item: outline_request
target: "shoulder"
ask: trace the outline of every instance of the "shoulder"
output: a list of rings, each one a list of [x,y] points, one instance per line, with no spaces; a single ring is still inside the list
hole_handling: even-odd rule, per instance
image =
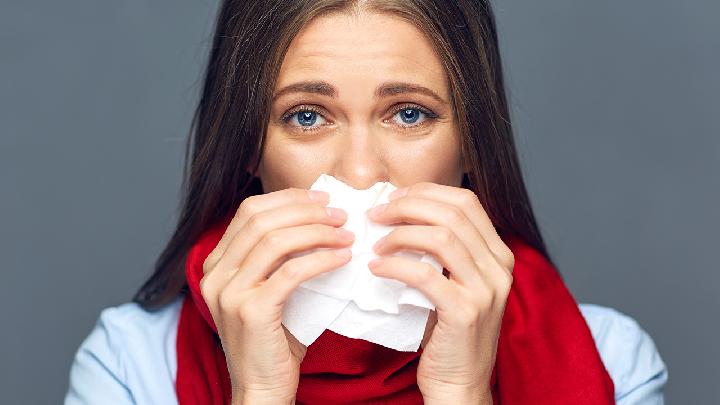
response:
[[[70,370],[68,390],[65,399],[65,405],[84,403],[105,403],[110,399],[117,404],[168,403],[176,403],[174,387],[176,368],[175,342],[182,298],[180,294],[173,302],[156,311],[146,311],[139,304],[131,302],[103,309],[89,334],[80,345],[76,353]]]
[[[182,296],[178,296],[174,301],[158,311],[148,312],[135,303],[127,303],[103,309],[92,330],[77,350],[70,372],[69,386],[65,399],[65,404],[103,403],[109,399],[118,404],[167,403],[177,403],[174,387],[177,366],[176,362],[175,343]],[[663,405],[663,389],[668,377],[667,369],[650,335],[632,318],[614,309],[594,304],[580,303],[579,308],[589,327],[603,362],[614,382],[617,404],[626,405],[642,403]]]
[[[618,404],[663,404],[663,390],[668,378],[667,368],[661,357],[651,336],[631,317],[613,308],[587,303],[580,303],[579,307],[590,329],[603,362],[615,384],[615,397]]]

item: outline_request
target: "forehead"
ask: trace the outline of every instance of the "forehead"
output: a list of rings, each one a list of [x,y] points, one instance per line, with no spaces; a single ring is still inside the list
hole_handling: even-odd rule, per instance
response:
[[[293,40],[286,54],[281,67],[278,87],[299,80],[333,77],[338,79],[359,80],[378,82],[390,80],[411,81],[430,87],[440,94],[446,94],[445,73],[440,59],[435,52],[430,41],[418,28],[401,18],[387,14],[365,13],[358,16],[336,15],[328,15],[315,18],[304,27]]]

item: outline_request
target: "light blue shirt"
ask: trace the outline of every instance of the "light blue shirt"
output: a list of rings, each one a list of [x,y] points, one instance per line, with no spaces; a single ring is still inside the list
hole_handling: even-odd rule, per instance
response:
[[[65,405],[88,404],[112,404],[116,405],[135,404],[177,404],[174,382],[177,368],[176,357],[176,336],[182,297],[178,296],[171,304],[156,312],[147,312],[134,302],[104,309],[93,329],[77,350],[69,375],[69,386],[65,399]],[[593,304],[579,304],[580,310],[588,324],[603,362],[615,385],[615,396],[617,404],[663,405],[663,389],[668,377],[667,369],[652,339],[634,319],[614,309]]]

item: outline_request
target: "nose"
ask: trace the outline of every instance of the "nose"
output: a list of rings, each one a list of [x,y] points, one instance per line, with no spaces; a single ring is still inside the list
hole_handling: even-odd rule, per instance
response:
[[[383,151],[379,134],[374,134],[371,126],[362,124],[350,126],[346,134],[338,134],[340,140],[336,146],[337,153],[332,175],[342,181],[356,189],[366,189],[378,182],[390,181],[387,164]]]

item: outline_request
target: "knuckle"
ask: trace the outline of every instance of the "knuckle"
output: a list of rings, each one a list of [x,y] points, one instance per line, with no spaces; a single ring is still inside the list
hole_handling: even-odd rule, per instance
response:
[[[435,241],[439,244],[444,246],[451,245],[454,241],[455,236],[453,232],[449,229],[443,226],[437,226],[435,232],[433,232]]]
[[[247,229],[252,233],[259,234],[263,234],[264,230],[263,225],[264,221],[263,217],[261,213],[254,213],[248,217],[246,224]]]
[[[298,278],[302,271],[302,267],[297,259],[292,259],[287,261],[283,264],[279,270],[281,276],[288,280],[294,280]]]
[[[472,190],[463,188],[460,194],[460,202],[463,206],[470,207],[474,207],[480,205],[479,199],[476,194]]]
[[[235,294],[228,294],[227,290],[223,290],[218,294],[217,301],[219,310],[223,313],[234,313],[238,310],[236,300]]]
[[[464,214],[459,208],[455,207],[449,207],[451,208],[447,210],[445,214],[445,218],[444,219],[445,223],[452,224],[460,223],[464,218]]]
[[[237,214],[241,216],[250,217],[256,213],[260,212],[259,204],[257,200],[258,195],[254,195],[246,198],[242,201],[238,209]]]
[[[505,270],[501,273],[503,274],[500,278],[500,290],[505,296],[509,292],[512,286],[514,279],[513,275],[509,272]]]
[[[430,283],[436,275],[436,270],[430,265],[426,263],[422,263],[424,264],[415,272],[416,274],[415,278],[417,283],[421,285],[423,284]]]
[[[209,279],[208,275],[205,275],[200,281],[199,285],[201,293],[202,296],[207,300],[211,297],[211,292],[209,286]]]
[[[511,249],[507,249],[507,251],[504,256],[504,263],[505,267],[510,274],[512,274],[514,269],[515,262],[515,258],[514,254],[509,250]]]
[[[283,237],[276,231],[272,231],[267,233],[263,236],[261,241],[262,245],[267,248],[272,249],[276,248],[281,245]]]
[[[219,260],[221,255],[217,247],[213,249],[203,262],[203,271],[206,275],[211,272]]]

